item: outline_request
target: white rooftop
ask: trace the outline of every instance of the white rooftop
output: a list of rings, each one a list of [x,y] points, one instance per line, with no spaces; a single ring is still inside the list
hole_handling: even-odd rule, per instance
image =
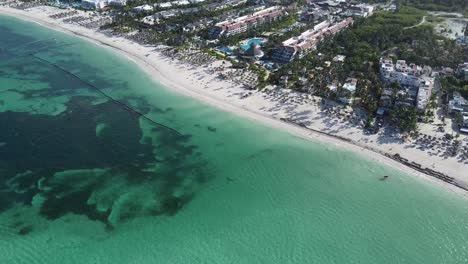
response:
[[[133,9],[136,10],[140,10],[138,11],[142,10],[145,11],[149,11],[153,10],[153,7],[149,5],[140,5],[142,6],[138,6]]]

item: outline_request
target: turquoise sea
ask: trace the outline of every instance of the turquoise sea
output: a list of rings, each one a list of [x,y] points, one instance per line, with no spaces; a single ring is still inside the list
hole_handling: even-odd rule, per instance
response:
[[[174,93],[155,83],[132,63],[108,50],[80,39],[12,18],[0,16],[0,264],[45,263],[49,264],[88,263],[184,263],[360,263],[378,264],[395,263],[468,263],[468,200],[424,179],[411,176],[326,144],[310,142],[213,108]],[[385,182],[378,179],[384,175],[391,175]]]

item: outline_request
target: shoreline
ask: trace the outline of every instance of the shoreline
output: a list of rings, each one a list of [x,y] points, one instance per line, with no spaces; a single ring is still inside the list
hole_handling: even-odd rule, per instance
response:
[[[265,113],[251,105],[234,103],[213,93],[208,92],[200,87],[193,81],[189,80],[190,76],[171,71],[174,65],[160,58],[152,58],[159,55],[154,52],[154,47],[143,46],[120,37],[109,37],[100,32],[68,24],[63,25],[55,20],[25,11],[17,10],[12,8],[0,7],[0,14],[11,16],[30,22],[36,23],[51,29],[79,37],[102,47],[106,47],[133,62],[153,80],[163,85],[167,89],[217,108],[254,121],[258,121],[267,126],[281,130],[295,136],[321,144],[333,144],[336,148],[360,153],[365,159],[380,163],[410,174],[421,177],[447,189],[461,194],[468,198],[468,184],[459,177],[454,177],[456,184],[445,182],[430,175],[414,169],[400,161],[391,158],[394,154],[378,149],[372,144],[367,144],[345,137],[314,128],[304,127],[297,123],[274,115]],[[151,59],[144,55],[152,51]],[[219,84],[222,88],[224,83],[219,80]],[[451,175],[444,171],[441,173]]]

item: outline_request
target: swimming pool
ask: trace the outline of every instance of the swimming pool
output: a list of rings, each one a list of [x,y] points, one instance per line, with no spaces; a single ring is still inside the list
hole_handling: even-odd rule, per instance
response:
[[[234,51],[231,48],[227,47],[220,47],[216,49],[218,50],[225,53],[230,56],[233,55],[234,55]]]
[[[255,45],[260,45],[264,43],[266,40],[263,38],[251,38],[253,39],[249,39],[244,42],[245,44],[240,46],[240,49],[244,50],[244,51],[248,49],[252,43],[257,44]]]

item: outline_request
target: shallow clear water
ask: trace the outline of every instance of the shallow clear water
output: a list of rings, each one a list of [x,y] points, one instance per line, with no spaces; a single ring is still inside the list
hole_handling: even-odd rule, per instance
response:
[[[153,82],[133,64],[107,50],[79,39],[11,18],[0,17],[0,263],[468,263],[468,204],[466,200],[435,185],[330,146],[306,141],[218,110],[171,92]],[[392,175],[387,181],[378,181],[382,175]]]

